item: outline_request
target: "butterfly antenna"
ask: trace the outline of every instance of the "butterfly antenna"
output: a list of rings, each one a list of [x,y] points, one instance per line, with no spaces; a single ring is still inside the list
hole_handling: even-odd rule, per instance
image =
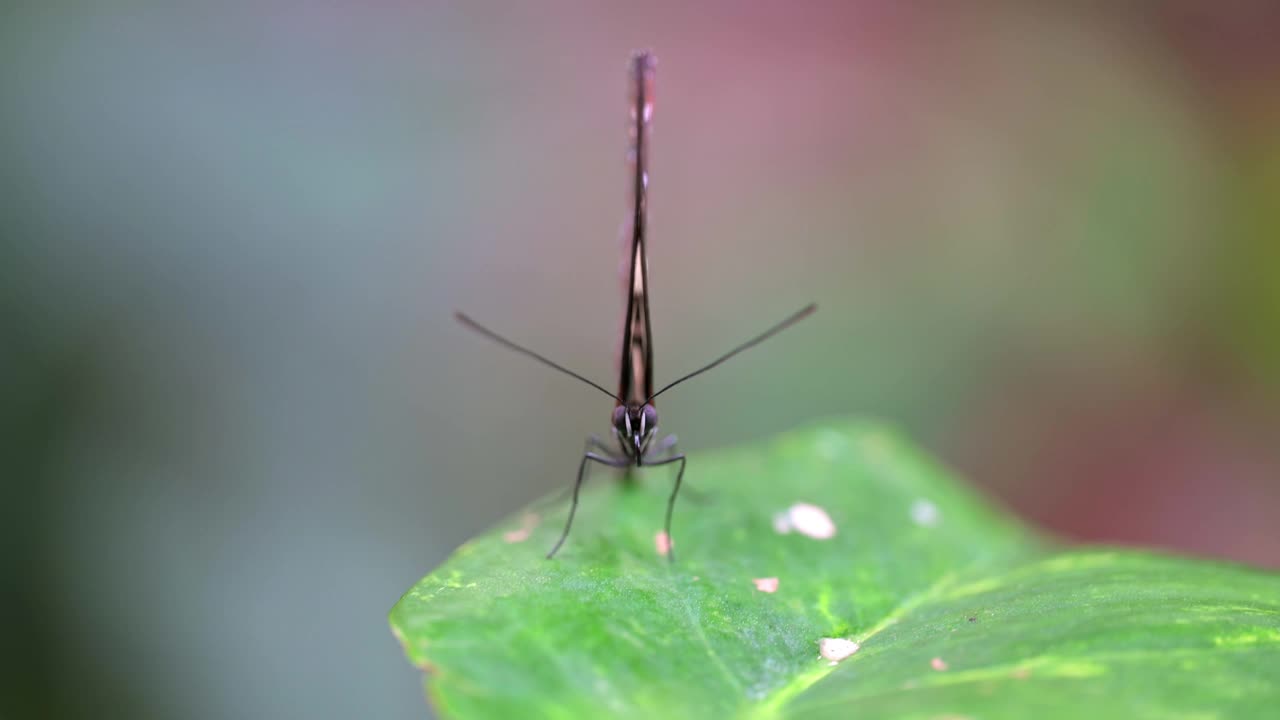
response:
[[[730,351],[706,365],[668,384],[649,397],[647,401],[651,401],[659,395],[677,385],[717,366],[736,355],[766,340],[816,311],[817,307],[816,303],[811,303],[757,336],[736,347]]]
[[[473,320],[462,312],[454,311],[455,319],[464,326],[512,350],[530,357],[552,368],[577,379],[597,389],[617,401],[622,402],[616,395],[595,382],[529,349],[515,343],[486,328]]]

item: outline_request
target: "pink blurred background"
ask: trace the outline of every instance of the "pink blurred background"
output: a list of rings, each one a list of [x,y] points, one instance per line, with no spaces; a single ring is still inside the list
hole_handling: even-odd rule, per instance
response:
[[[0,17],[0,76],[7,107],[0,124],[0,363],[6,586],[5,717],[421,717],[420,681],[386,630],[385,613],[401,592],[466,539],[533,499],[569,483],[583,435],[604,429],[610,408],[594,393],[472,337],[450,320],[455,307],[608,384],[619,316],[617,235],[625,214],[625,61],[633,48],[652,47],[659,60],[651,193],[653,305],[659,382],[691,368],[810,299],[822,310],[804,325],[663,400],[663,422],[691,453],[758,440],[820,417],[855,414],[885,419],[1021,515],[1072,540],[1129,543],[1280,568],[1280,121],[1280,11],[1274,3],[1127,2],[1122,9],[1011,2],[912,10],[893,2],[754,4],[223,3],[194,8],[138,2],[10,4]]]

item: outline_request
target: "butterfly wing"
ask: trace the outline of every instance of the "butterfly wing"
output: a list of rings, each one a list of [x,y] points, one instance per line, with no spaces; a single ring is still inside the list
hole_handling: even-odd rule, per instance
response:
[[[646,241],[647,219],[647,157],[650,125],[653,111],[652,94],[655,62],[651,53],[641,52],[634,57],[632,63],[631,150],[629,154],[633,171],[633,211],[627,261],[628,273],[626,285],[627,305],[619,367],[620,373],[618,397],[631,407],[643,405],[653,393],[653,376],[652,337],[649,309]]]

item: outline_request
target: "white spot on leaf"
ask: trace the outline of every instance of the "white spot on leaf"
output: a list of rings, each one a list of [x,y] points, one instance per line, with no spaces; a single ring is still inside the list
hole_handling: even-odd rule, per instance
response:
[[[526,513],[521,520],[521,526],[517,529],[503,533],[503,540],[508,543],[519,543],[528,539],[532,531],[539,523],[540,519],[538,515],[533,513]]]
[[[527,540],[530,535],[530,531],[522,528],[503,533],[503,540],[508,543],[519,543]]]
[[[821,638],[819,642],[819,651],[822,658],[830,661],[830,665],[834,665],[855,653],[860,647],[858,643],[848,639],[840,638]]]
[[[656,533],[654,540],[655,548],[658,554],[665,557],[670,553],[673,543],[665,531],[660,531]]]
[[[756,578],[752,580],[757,590],[766,593],[773,593],[777,591],[779,583],[779,579],[776,577],[770,577],[766,578]]]
[[[910,515],[913,522],[919,526],[928,527],[936,526],[940,520],[940,512],[937,506],[927,499],[918,499],[910,506]]]
[[[795,531],[815,539],[828,539],[836,535],[836,526],[824,509],[818,506],[807,503],[796,503],[785,512],[776,514],[773,519],[774,529],[780,534],[786,534]]]
[[[773,526],[776,532],[780,534],[789,534],[793,529],[790,521],[786,512],[781,512],[774,515],[773,520]]]

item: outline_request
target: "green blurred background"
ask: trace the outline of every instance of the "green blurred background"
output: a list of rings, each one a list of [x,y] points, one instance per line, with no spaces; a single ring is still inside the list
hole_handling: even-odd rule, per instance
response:
[[[422,717],[421,681],[388,632],[384,615],[399,594],[461,542],[534,498],[570,483],[585,433],[605,430],[610,406],[598,394],[470,335],[451,321],[455,306],[609,385],[620,317],[618,232],[625,214],[625,62],[632,48],[653,47],[659,59],[651,196],[651,263],[659,382],[692,368],[811,299],[822,309],[803,326],[663,398],[664,429],[680,433],[695,484],[699,450],[756,440],[824,415],[859,414],[886,418],[1023,516],[1074,539],[1139,543],[1280,568],[1280,42],[1276,3],[1122,2],[1123,10],[1011,1],[912,10],[890,1],[835,4],[257,3],[6,3],[0,15],[0,384],[3,618],[0,717]]]

